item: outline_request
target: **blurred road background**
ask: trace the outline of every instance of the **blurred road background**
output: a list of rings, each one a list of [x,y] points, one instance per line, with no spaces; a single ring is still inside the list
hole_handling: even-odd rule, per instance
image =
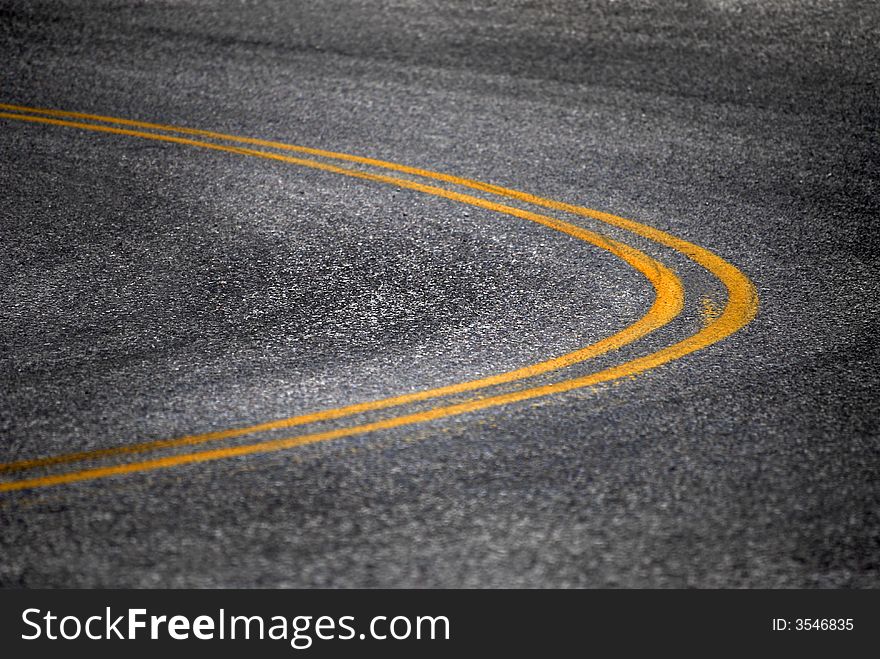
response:
[[[761,308],[753,323],[721,342],[633,378],[448,418],[267,453],[0,493],[0,586],[879,587],[880,578],[880,380],[877,334],[880,171],[880,11],[875,3],[825,0],[534,1],[368,0],[296,2],[0,1],[0,102],[199,128],[371,157],[489,182],[634,219],[710,249],[743,271],[756,286]],[[14,119],[0,119],[0,462],[0,482],[145,459],[144,454],[22,470],[11,463],[246,426],[504,372],[589,345],[639,320],[654,299],[649,283],[614,255],[546,227],[401,188],[229,153]],[[725,307],[725,289],[686,259],[635,238],[630,243],[674,269],[685,287],[685,308],[675,322],[623,349],[534,382],[573,377],[649,353],[709,325]]]

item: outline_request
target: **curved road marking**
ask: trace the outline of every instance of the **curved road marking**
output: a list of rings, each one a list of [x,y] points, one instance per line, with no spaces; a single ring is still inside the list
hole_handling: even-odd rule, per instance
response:
[[[428,421],[593,385],[646,371],[719,341],[749,323],[757,311],[757,298],[753,284],[735,267],[703,248],[646,225],[598,211],[559,202],[498,186],[375,160],[273,142],[107,117],[0,104],[1,108],[83,118],[212,137],[302,152],[405,172],[595,219],[625,229],[683,253],[720,279],[728,290],[728,303],[718,318],[691,337],[648,355],[590,375],[501,395],[450,405],[351,427],[244,445],[10,482],[0,484],[0,491],[19,490],[251,454],[275,451],[311,443]],[[535,221],[572,235],[571,229],[589,234],[579,227],[548,217],[411,181],[340,168],[322,163],[170,136],[29,116],[0,113],[0,117],[130,135],[273,159],[409,188]],[[252,427],[146,444],[144,450],[197,442],[187,440],[201,437],[206,441],[298,424],[290,422],[301,417],[292,418]],[[631,262],[625,255],[633,256],[631,247],[599,237],[602,248],[617,247],[622,257],[656,284],[650,274]],[[437,396],[441,388],[400,397],[423,396],[417,400]],[[99,456],[96,452],[70,455],[75,459]],[[39,466],[33,460],[5,465],[18,465]],[[651,311],[657,310],[661,292],[660,288]],[[646,320],[647,316],[619,334],[625,333]],[[380,404],[393,398],[361,405]],[[674,316],[682,308],[680,298]],[[472,386],[479,389],[489,384]],[[556,359],[564,359],[580,351]],[[533,367],[510,372],[518,373]]]
[[[0,473],[53,465],[121,454],[130,454],[180,446],[191,445],[329,420],[443,396],[467,392],[524,379],[579,363],[619,348],[644,336],[674,319],[682,309],[684,296],[681,280],[668,267],[632,247],[583,228],[549,217],[403,179],[373,175],[363,172],[335,167],[314,161],[293,159],[275,154],[141,132],[19,115],[0,113],[0,117],[114,133],[172,142],[282,161],[409,188],[536,222],[604,249],[619,257],[647,278],[655,289],[655,300],[645,316],[616,334],[585,347],[558,357],[511,371],[479,379],[363,403],[286,418],[255,425],[117,447],[24,460],[0,465]]]

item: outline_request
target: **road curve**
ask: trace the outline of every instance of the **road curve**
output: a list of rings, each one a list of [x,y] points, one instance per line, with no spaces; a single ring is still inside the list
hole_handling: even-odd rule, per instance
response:
[[[429,410],[360,425],[246,445],[10,481],[0,483],[0,492],[27,489],[284,449],[306,444],[418,423],[558,393],[638,374],[721,340],[750,322],[758,308],[753,284],[733,266],[700,247],[632,221],[580,207],[570,206],[506,189],[435,173],[418,171],[423,178],[440,179],[514,199],[526,199],[535,204],[598,219],[611,225],[624,227],[689,256],[722,281],[729,295],[724,311],[689,338],[645,356],[591,374],[469,402],[435,407]],[[657,292],[653,305],[643,317],[617,334],[565,355],[494,376],[379,400],[232,429],[179,438],[0,464],[0,472],[15,472],[39,467],[208,442],[354,415],[360,413],[517,381],[576,364],[621,347],[670,322],[682,311],[684,293],[680,281],[668,267],[623,244],[561,221],[418,183],[335,167],[329,168],[319,162],[284,158],[286,162],[414,189],[537,222],[598,246],[618,256],[649,279]],[[257,141],[210,133],[91,115],[0,104],[0,108],[37,114],[0,113],[0,118],[115,133],[120,130],[101,125],[49,119],[39,115],[67,116],[181,133],[193,133],[240,142]],[[276,158],[272,153],[234,149],[211,143],[188,140],[177,143],[265,158]],[[147,139],[176,140],[165,135],[126,130],[123,134]],[[397,165],[357,157],[359,161],[386,169],[413,170]],[[355,158],[307,149],[314,154],[347,161]],[[266,145],[292,150],[297,147],[262,142]]]
[[[151,4],[1,1],[0,224],[0,364],[4,383],[0,408],[0,583],[4,586],[877,586],[880,495],[876,321],[878,244],[871,229],[877,191],[878,11],[868,3],[690,1],[670,7],[625,3],[262,3],[245,11],[220,2]]]

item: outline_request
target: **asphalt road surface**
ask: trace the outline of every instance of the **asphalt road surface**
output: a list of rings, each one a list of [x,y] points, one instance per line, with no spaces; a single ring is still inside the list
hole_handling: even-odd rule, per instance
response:
[[[876,587],[880,585],[880,356],[877,337],[880,170],[880,11],[875,3],[822,0],[551,1],[351,0],[241,2],[1,1],[0,6],[0,452],[0,586]]]

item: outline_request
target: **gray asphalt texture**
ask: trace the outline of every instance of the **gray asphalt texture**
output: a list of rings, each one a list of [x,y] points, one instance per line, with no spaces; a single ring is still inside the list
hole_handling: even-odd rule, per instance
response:
[[[565,2],[405,0],[285,2],[50,2],[0,1],[0,101],[190,126],[369,156],[488,181],[629,217],[705,246],[741,268],[756,284],[762,306],[755,322],[723,342],[631,380],[433,422],[267,454],[0,495],[0,585],[7,587],[137,586],[648,587],[880,587],[880,378],[877,334],[880,172],[880,10],[874,2],[721,0]],[[563,353],[608,335],[641,317],[652,299],[646,282],[614,256],[539,226],[412,192],[258,159],[3,119],[0,132],[0,463],[235,427],[495,373]],[[700,328],[699,298],[717,286],[684,261],[674,264],[689,291],[683,319],[631,349],[632,357]]]

